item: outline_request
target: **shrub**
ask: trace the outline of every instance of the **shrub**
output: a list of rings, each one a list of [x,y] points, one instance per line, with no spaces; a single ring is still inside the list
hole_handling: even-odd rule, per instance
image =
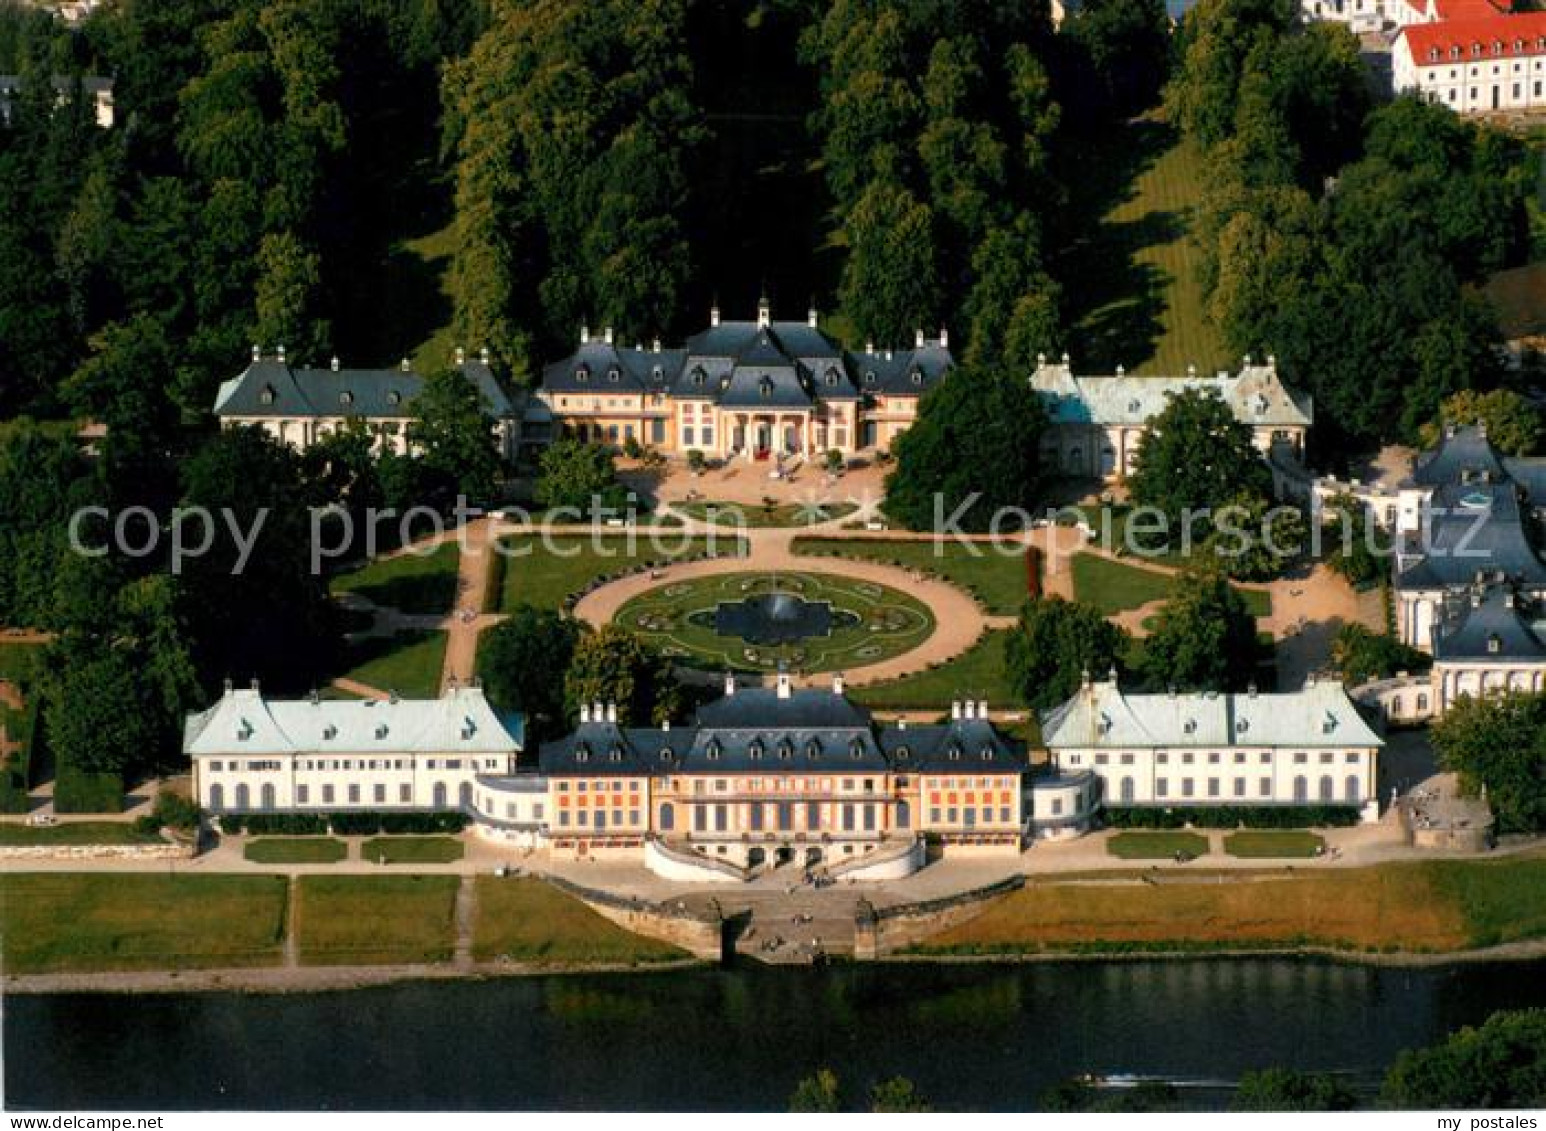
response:
[[[319,814],[275,813],[241,814],[222,814],[220,819],[222,830],[229,834],[248,832],[254,835],[324,835],[327,831],[327,820]]]
[[[1170,807],[1150,806],[1108,807],[1105,811],[1105,821],[1112,828],[1154,829],[1178,829],[1188,824],[1203,828],[1291,829],[1313,827],[1345,827],[1359,823],[1358,807],[1343,805],[1281,805],[1277,806],[1185,806]]]
[[[327,818],[334,833],[342,836],[361,835],[377,835],[381,830],[381,816],[375,813],[365,812],[332,813]]]
[[[385,834],[458,834],[467,827],[468,818],[465,814],[455,811],[438,812],[396,812],[383,814],[380,818],[380,831]]]
[[[158,835],[162,826],[161,820],[153,814],[144,814],[136,818],[133,823],[134,831],[141,837],[150,838]]]
[[[68,762],[60,762],[55,783],[54,806],[57,813],[121,813],[124,789],[121,775],[109,772],[83,772]]]
[[[191,830],[198,825],[200,814],[198,806],[194,801],[174,792],[164,790],[158,794],[153,813],[160,825],[181,830]]]

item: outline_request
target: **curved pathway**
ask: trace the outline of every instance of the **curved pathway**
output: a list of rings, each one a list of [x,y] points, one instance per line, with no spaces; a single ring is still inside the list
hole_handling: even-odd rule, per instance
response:
[[[593,589],[576,604],[573,615],[594,625],[608,624],[627,601],[669,582],[745,572],[798,572],[850,578],[886,585],[908,594],[927,606],[935,620],[935,630],[922,644],[897,656],[845,671],[845,678],[855,686],[907,676],[957,656],[974,645],[985,629],[1015,623],[1015,617],[989,617],[974,598],[950,582],[897,566],[849,558],[837,559],[795,554],[792,544],[796,538],[835,533],[854,516],[801,527],[735,528],[715,525],[672,512],[683,519],[686,533],[735,532],[747,542],[747,556],[679,562],[651,572],[643,571]],[[830,672],[797,677],[797,682],[810,686],[829,683]],[[674,537],[684,528],[670,528]],[[845,537],[858,531],[841,531]]]

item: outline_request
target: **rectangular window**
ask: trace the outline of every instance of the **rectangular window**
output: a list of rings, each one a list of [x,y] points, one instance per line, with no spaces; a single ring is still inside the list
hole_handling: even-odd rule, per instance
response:
[[[850,804],[845,804],[841,807],[842,811],[841,813],[842,827],[843,831],[853,831],[855,828],[855,818],[854,805]]]
[[[309,786],[302,784],[297,786],[297,805],[305,805],[309,803]]]
[[[820,805],[816,803],[807,803],[806,808],[806,828],[809,830],[815,830],[821,828],[821,814]]]
[[[386,801],[386,786],[382,783],[376,783],[373,788],[373,799],[375,804],[384,804]]]
[[[707,426],[702,429],[702,443],[704,447],[712,447],[714,443],[714,436],[713,429]]]
[[[408,783],[401,783],[399,789],[399,799],[400,803],[407,804],[412,801],[412,786]]]
[[[324,784],[322,788],[323,803],[330,806],[334,801],[334,786],[331,784]]]
[[[751,804],[749,813],[750,821],[750,829],[753,831],[762,831],[764,826],[764,817],[762,804]]]
[[[937,808],[930,808],[930,823],[937,826],[940,822],[940,810]]]
[[[350,784],[348,787],[348,803],[352,805],[360,803],[360,788],[358,784]]]
[[[777,821],[779,831],[790,831],[793,827],[793,804],[785,802],[777,805]]]
[[[544,816],[544,804],[539,802],[533,805],[533,819],[537,821],[543,820]]]
[[[693,826],[694,830],[699,832],[706,831],[707,827],[706,807],[700,805],[692,807],[693,815]]]
[[[1246,794],[1246,779],[1236,777],[1233,782],[1233,793],[1236,798],[1244,798]]]
[[[1000,822],[1004,824],[1009,824],[1011,821],[1011,811],[1008,807],[1000,809]]]
[[[1063,809],[1063,803],[1061,798],[1053,798],[1051,801],[1051,812],[1053,816],[1058,816],[1062,815]]]
[[[619,809],[615,809],[612,813],[612,824],[616,826],[623,824],[623,811]]]
[[[1345,755],[1345,762],[1348,764],[1357,764],[1360,759],[1360,755],[1355,752],[1350,752]]]
[[[562,810],[559,814],[559,825],[562,827],[567,827],[570,823],[570,812],[567,810]]]
[[[1194,782],[1192,778],[1188,777],[1182,779],[1182,797],[1189,798],[1194,795]]]
[[[1168,780],[1164,778],[1160,778],[1156,780],[1156,796],[1160,798],[1168,797]]]
[[[686,426],[683,430],[683,445],[690,448],[695,445],[695,430],[693,426]]]
[[[723,804],[714,805],[715,831],[722,832],[726,831],[728,826],[728,817],[727,806]]]
[[[957,810],[954,808],[948,808],[947,813],[947,823],[952,824],[952,825],[957,823]]]
[[[1272,779],[1269,777],[1262,777],[1259,781],[1259,796],[1264,798],[1272,796]]]
[[[874,831],[876,827],[875,805],[865,805],[863,808],[863,826],[865,831]]]
[[[1211,776],[1208,780],[1208,797],[1216,797],[1220,796],[1220,779]]]
[[[1160,752],[1160,753],[1155,754],[1155,763],[1161,765],[1167,765],[1169,760],[1167,753]]]
[[[607,827],[607,815],[605,810],[598,810],[595,813],[594,826],[597,832],[604,831]],[[581,813],[581,823],[584,824],[585,814]]]

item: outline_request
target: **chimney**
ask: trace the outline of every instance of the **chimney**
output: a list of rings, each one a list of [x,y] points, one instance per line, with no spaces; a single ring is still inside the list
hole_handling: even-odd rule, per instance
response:
[[[915,349],[923,349],[925,342],[923,330],[921,329],[915,329]]]
[[[736,681],[733,672],[726,671],[724,678],[724,695],[729,696],[733,695],[736,690]]]
[[[1275,371],[1276,363],[1275,355],[1269,354],[1266,359],[1266,364],[1269,369]]]
[[[1061,353],[1061,364],[1066,367],[1070,364],[1070,355],[1066,350]]]
[[[765,294],[759,300],[757,314],[757,321],[759,329],[765,329],[770,325],[771,319],[771,310],[769,301]]]
[[[656,337],[652,340],[651,349],[653,353],[657,354],[661,353],[662,345],[660,337]]]
[[[874,343],[872,339],[866,341],[865,350],[866,355],[873,356],[875,351]]]
[[[582,323],[579,334],[579,341],[581,345],[588,344],[589,342],[589,332],[588,325]]]
[[[776,690],[777,697],[780,699],[789,699],[792,694],[792,687],[791,678],[787,670],[780,670],[777,675]]]
[[[261,347],[257,344],[253,344],[251,356],[253,362],[257,362],[261,361]]]
[[[951,716],[952,720],[958,720],[962,718],[962,708],[960,700],[953,700],[951,706]]]
[[[843,696],[845,689],[845,683],[843,674],[840,671],[833,674],[832,683],[832,688],[834,695]]]
[[[617,723],[617,710],[615,702],[608,702],[606,710],[606,721],[609,723]]]
[[[599,701],[592,703],[592,722],[597,723],[601,723],[605,721],[605,710],[603,704]]]
[[[407,357],[403,357],[400,363],[400,368],[402,372],[406,373],[411,371],[411,361]]]
[[[711,327],[718,327],[720,324],[720,311],[717,304],[711,307],[710,316],[710,323]]]
[[[1252,355],[1248,353],[1244,355],[1242,360],[1243,364],[1243,369],[1249,369],[1252,364]]]
[[[490,360],[490,350],[485,346],[480,349],[480,360],[482,364],[487,365]]]
[[[980,700],[978,704],[978,718],[985,721],[989,719],[988,702],[985,700]]]
[[[610,325],[604,328],[603,336],[605,344],[612,345],[614,341],[614,334],[613,329]]]
[[[283,364],[285,361],[286,350],[284,345],[280,344],[277,348],[277,360]]]
[[[1117,364],[1115,368],[1115,374],[1117,377],[1121,377],[1125,376],[1125,365],[1121,364]]]
[[[969,699],[963,702],[962,709],[962,718],[966,720],[970,720],[975,718],[975,701]]]
[[[583,703],[580,705],[579,720],[581,724],[586,724],[590,722],[590,709],[588,704]]]
[[[1248,698],[1253,699],[1257,698],[1257,686],[1254,680],[1250,680],[1247,685],[1247,692]]]
[[[814,305],[808,309],[808,324],[810,328],[814,329],[818,327],[818,312]]]
[[[465,364],[465,349],[461,346],[457,346],[455,352],[455,363],[459,366]]]
[[[671,723],[669,719],[664,719],[661,724],[661,729],[663,733],[669,733],[671,729]]]
[[[939,346],[942,348],[948,348],[949,344],[948,328],[941,327],[939,333]]]
[[[338,372],[340,368],[340,360],[336,354],[331,359],[331,370],[334,372]]]

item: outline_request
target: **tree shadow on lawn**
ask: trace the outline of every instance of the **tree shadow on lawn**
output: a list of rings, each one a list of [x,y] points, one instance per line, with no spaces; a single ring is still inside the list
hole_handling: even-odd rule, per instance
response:
[[[1083,367],[1110,370],[1120,363],[1130,370],[1152,359],[1164,332],[1160,318],[1166,307],[1166,291],[1172,280],[1160,267],[1137,261],[1137,254],[1147,248],[1169,244],[1184,236],[1187,220],[1182,212],[1155,210],[1133,219],[1112,219],[1110,213],[1135,199],[1137,181],[1178,141],[1175,131],[1166,123],[1147,118],[1128,123],[1067,171],[1079,190],[1069,216],[1073,224],[1057,257],[1056,271],[1070,297],[1071,349]]]

